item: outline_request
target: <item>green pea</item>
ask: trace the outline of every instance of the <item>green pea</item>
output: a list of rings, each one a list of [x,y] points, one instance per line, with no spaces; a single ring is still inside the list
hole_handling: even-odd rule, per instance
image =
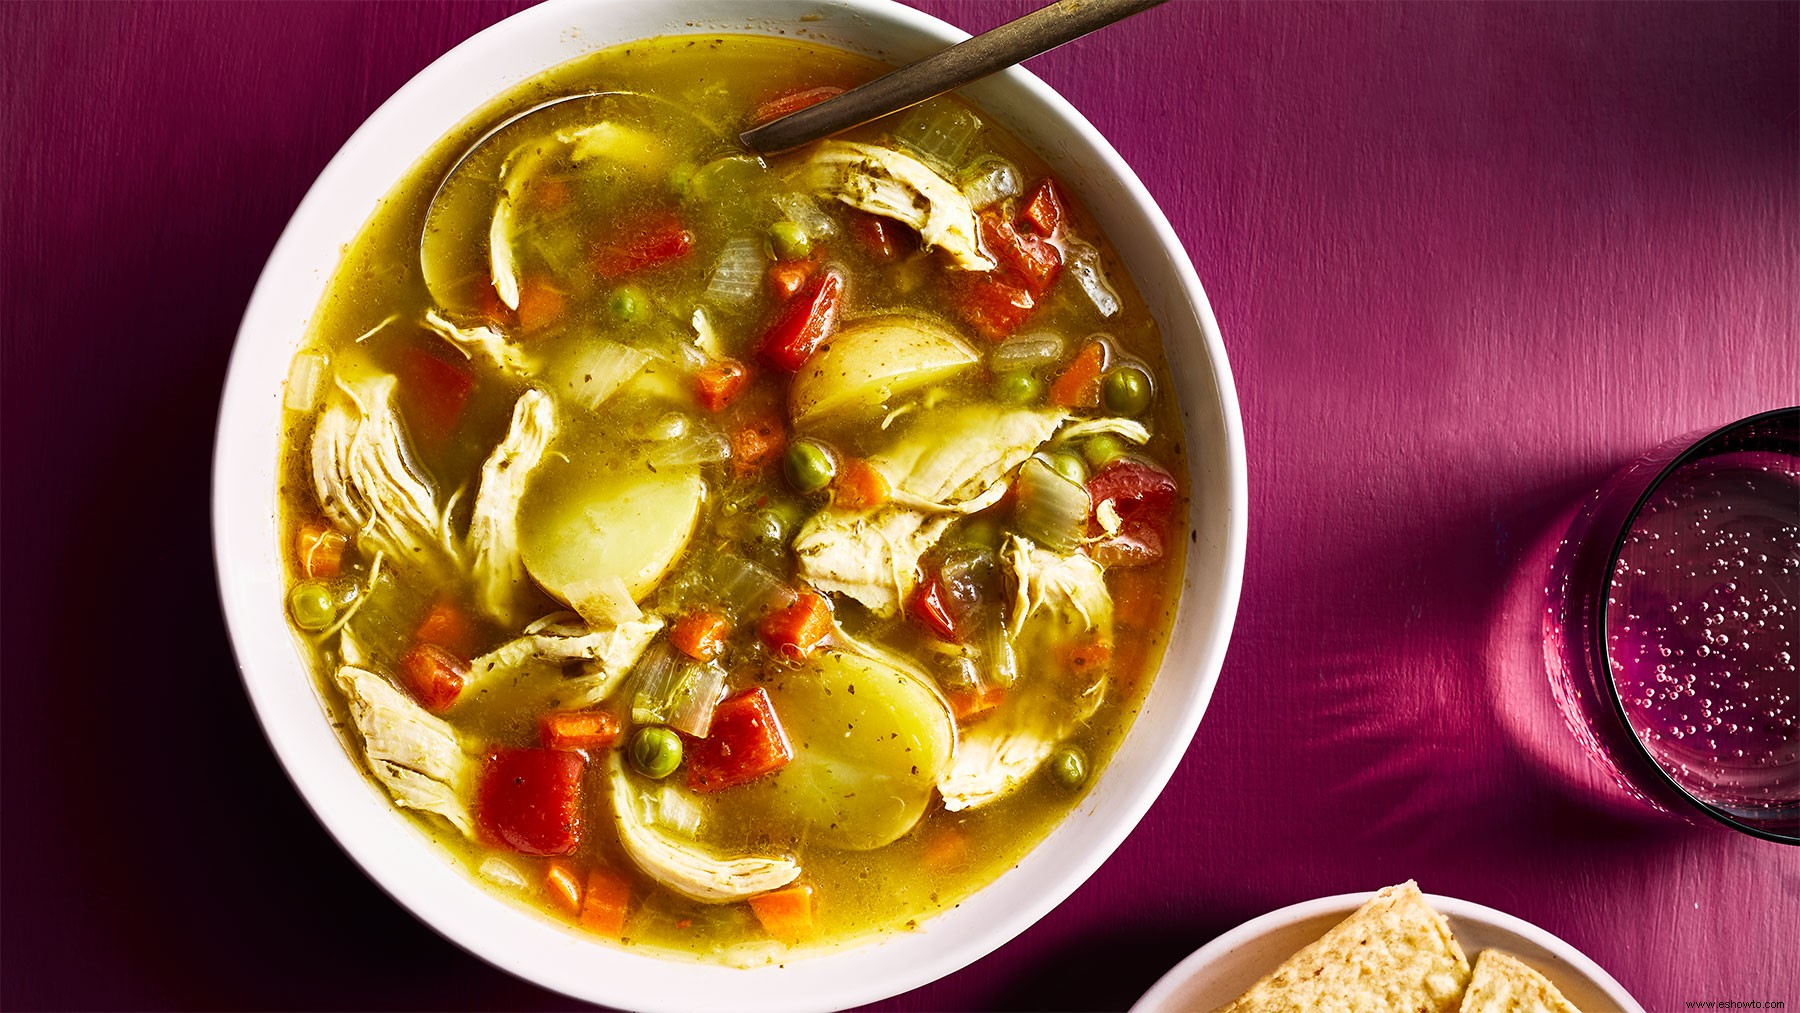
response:
[[[636,319],[643,313],[647,304],[645,294],[635,286],[628,285],[615,290],[610,301],[610,311],[618,321],[629,322]]]
[[[1004,402],[1012,404],[1025,404],[1034,402],[1039,398],[1042,388],[1041,382],[1030,373],[1021,371],[1001,372],[994,380],[994,391],[997,398]]]
[[[1134,366],[1120,366],[1106,372],[1102,380],[1102,392],[1104,404],[1109,411],[1119,415],[1134,416],[1146,410],[1150,405],[1153,394],[1150,378],[1142,369]]]
[[[681,740],[677,734],[668,728],[657,725],[639,727],[634,734],[629,747],[629,760],[635,770],[649,778],[660,779],[671,775],[681,764],[683,749]]]
[[[1088,465],[1096,470],[1129,453],[1128,447],[1121,439],[1110,434],[1100,433],[1089,438],[1082,443],[1081,452]]]
[[[774,542],[778,546],[784,544],[807,516],[806,508],[797,501],[781,500],[772,503],[757,512],[753,518],[753,530],[756,537]]]
[[[1081,457],[1070,451],[1059,450],[1043,453],[1042,458],[1050,467],[1052,471],[1078,485],[1085,484],[1088,476],[1087,468]]]
[[[1056,783],[1064,789],[1073,791],[1080,788],[1086,782],[1089,773],[1087,756],[1080,748],[1072,745],[1063,745],[1053,755],[1050,762],[1050,772]]]
[[[785,459],[785,472],[790,485],[798,491],[807,494],[817,492],[829,485],[835,475],[835,463],[829,453],[817,443],[809,440],[798,440],[788,446]]]
[[[786,219],[775,222],[770,228],[770,237],[774,253],[777,259],[788,260],[804,258],[811,253],[811,241],[805,230],[799,224]]]
[[[289,599],[290,610],[295,624],[304,630],[311,631],[323,630],[335,621],[337,613],[337,603],[330,587],[321,581],[307,580],[298,583],[291,589]]]

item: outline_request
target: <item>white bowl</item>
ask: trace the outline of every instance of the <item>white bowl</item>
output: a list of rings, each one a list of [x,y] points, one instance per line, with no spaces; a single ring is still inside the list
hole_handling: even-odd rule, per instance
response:
[[[1180,241],[1128,166],[1084,118],[1031,74],[1015,67],[964,92],[1040,151],[1097,218],[1128,265],[1163,329],[1187,428],[1193,528],[1177,632],[1136,725],[1079,809],[1014,869],[961,905],[910,932],[788,963],[746,970],[650,956],[599,942],[498,899],[469,879],[360,772],[338,742],[285,621],[277,528],[277,463],[284,375],[341,252],[384,195],[434,142],[492,97],[527,77],[595,49],[654,35],[718,31],[800,35],[893,61],[909,61],[967,37],[928,15],[882,0],[847,2],[566,0],[528,9],[464,42],[420,73],[367,120],[323,171],[278,242],[253,295],[238,337],[223,398],[214,462],[214,537],[223,608],[250,698],[280,762],[323,824],[361,866],[401,904],[468,951],[535,983],[587,1000],[633,1008],[831,1009],[869,1002],[922,985],[972,962],[1024,930],[1079,886],[1118,845],[1162,789],[1191,740],[1219,673],[1238,598],[1245,544],[1245,460],[1235,392],[1215,319]]]
[[[1230,1002],[1370,899],[1372,893],[1354,893],[1321,898],[1292,905],[1250,920],[1211,941],[1168,972],[1132,1008],[1132,1013],[1172,1013],[1214,1010]],[[1574,1005],[1585,1011],[1645,1012],[1614,978],[1576,948],[1547,931],[1517,917],[1472,902],[1426,894],[1428,904],[1447,918],[1461,947],[1473,962],[1479,951],[1494,947],[1510,952],[1548,977]]]

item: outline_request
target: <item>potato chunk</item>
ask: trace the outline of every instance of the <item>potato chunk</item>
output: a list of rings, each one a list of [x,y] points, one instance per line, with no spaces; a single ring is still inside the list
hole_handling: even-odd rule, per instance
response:
[[[893,397],[945,379],[979,362],[979,353],[958,335],[928,320],[907,316],[888,316],[858,322],[843,329],[808,359],[794,379],[790,392],[790,410],[796,426],[808,426],[850,413],[867,413],[878,409]]]
[[[641,600],[653,590],[685,549],[694,530],[706,487],[696,468],[651,469],[643,460],[627,463],[584,454],[565,461],[552,457],[544,462],[519,508],[520,550],[529,574],[551,595],[573,607],[580,590],[602,576],[614,575],[621,579],[634,600]]]

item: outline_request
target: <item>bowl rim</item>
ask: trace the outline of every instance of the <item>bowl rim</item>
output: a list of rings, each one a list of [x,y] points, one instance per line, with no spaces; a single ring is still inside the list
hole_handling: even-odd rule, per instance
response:
[[[1348,915],[1374,897],[1377,890],[1332,895],[1295,903],[1247,920],[1204,944],[1165,973],[1131,1008],[1131,1013],[1154,1013],[1163,1008],[1195,974],[1238,948],[1282,928],[1323,916]],[[1440,915],[1488,925],[1521,937],[1551,953],[1581,974],[1628,1013],[1645,1013],[1641,1005],[1603,968],[1576,947],[1547,930],[1521,918],[1481,904],[1448,896],[1426,893],[1423,899]]]
[[[476,957],[533,983],[586,1000],[642,1008],[839,1008],[871,1002],[921,986],[976,961],[1037,922],[1091,876],[1143,817],[1185,755],[1220,675],[1240,596],[1247,535],[1248,498],[1244,439],[1235,386],[1216,319],[1185,248],[1160,208],[1118,152],[1073,106],[1024,68],[1013,67],[993,77],[1015,91],[1017,104],[1042,115],[1053,136],[1064,137],[1121,191],[1129,212],[1154,235],[1148,245],[1165,255],[1177,290],[1161,299],[1145,292],[1152,306],[1191,311],[1200,346],[1193,371],[1210,379],[1212,397],[1198,405],[1215,416],[1224,472],[1208,475],[1220,568],[1209,576],[1207,611],[1195,616],[1193,570],[1185,573],[1171,652],[1187,621],[1202,624],[1187,663],[1194,677],[1170,725],[1169,743],[1148,754],[1138,779],[1127,783],[1103,775],[1082,800],[1020,863],[958,905],[932,916],[920,932],[891,934],[792,962],[743,970],[602,946],[491,895],[449,862],[419,862],[418,842],[428,840],[353,763],[346,763],[335,731],[326,722],[290,716],[294,687],[275,687],[255,674],[271,666],[270,652],[294,653],[291,637],[270,632],[270,583],[284,578],[242,549],[271,554],[276,518],[245,508],[236,466],[274,448],[252,443],[257,411],[280,415],[280,390],[254,371],[262,330],[302,334],[319,300],[314,295],[302,320],[271,320],[277,291],[305,267],[302,232],[316,220],[337,214],[327,203],[373,140],[480,55],[523,33],[563,31],[582,11],[657,8],[669,24],[681,24],[678,7],[631,0],[554,0],[503,19],[454,46],[420,71],[369,115],[321,171],[278,239],[251,296],[231,354],[214,445],[212,517],[218,589],[232,649],[256,718],[288,779],[336,843],[382,890],[434,930]],[[892,0],[766,0],[734,10],[732,19],[821,10],[874,28],[904,44],[950,45],[969,36],[952,25]],[[1110,814],[1070,859],[1002,908],[977,902],[1020,874],[1086,811],[1097,809],[1104,794]],[[634,36],[755,30],[688,21],[685,29]],[[539,69],[629,40],[621,37],[566,54]],[[996,908],[993,922],[976,929],[969,911]],[[1145,720],[1141,712],[1118,748],[1124,754]],[[328,737],[336,762],[319,759],[319,736]],[[367,218],[365,211],[338,241],[347,243]],[[583,973],[555,961],[573,955]],[[250,495],[273,502],[274,486]],[[1196,518],[1201,498],[1190,496],[1190,519]],[[1196,406],[1183,389],[1183,417]],[[595,969],[635,972],[610,977]],[[310,677],[303,692],[318,696]],[[280,357],[284,374],[293,350]],[[286,629],[278,604],[273,617]]]

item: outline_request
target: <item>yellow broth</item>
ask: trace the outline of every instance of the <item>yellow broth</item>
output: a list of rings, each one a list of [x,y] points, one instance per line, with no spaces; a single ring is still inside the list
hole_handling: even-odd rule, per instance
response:
[[[784,214],[769,197],[794,191],[790,178],[806,150],[770,160],[766,170],[732,163],[706,194],[693,193],[695,162],[729,153],[729,142],[691,130],[696,117],[729,138],[768,97],[823,85],[848,87],[884,72],[883,66],[854,55],[790,39],[706,36],[636,43],[581,58],[511,90],[437,145],[389,194],[350,246],[316,313],[303,352],[328,362],[326,387],[346,378],[398,370],[420,352],[445,360],[443,342],[418,322],[435,306],[419,267],[419,240],[433,196],[460,153],[507,116],[555,96],[616,89],[659,96],[683,110],[662,123],[630,123],[669,138],[668,163],[573,194],[576,220],[601,230],[658,208],[674,209],[693,236],[692,250],[675,261],[608,281],[587,271],[579,251],[551,320],[526,335],[515,319],[506,337],[552,365],[598,335],[631,347],[689,340],[692,308],[703,305],[729,356],[748,363],[783,302],[767,285],[737,309],[709,304],[704,294],[726,241],[767,235]],[[1121,308],[1109,319],[1065,270],[1018,332],[1057,332],[1072,353],[1095,331],[1109,336],[1114,354],[1148,370],[1158,395],[1142,417],[1153,435],[1135,454],[1167,470],[1178,485],[1163,558],[1147,566],[1108,568],[1107,587],[1132,603],[1118,612],[1103,704],[1066,739],[1090,760],[1085,783],[1071,790],[1040,769],[1019,790],[987,805],[951,813],[935,797],[916,826],[892,843],[870,851],[840,850],[810,842],[805,833],[757,822],[765,794],[755,782],[706,796],[700,839],[725,849],[790,849],[815,893],[816,945],[838,945],[873,933],[906,928],[959,902],[1015,864],[1073,809],[1131,725],[1169,633],[1186,542],[1186,477],[1178,409],[1155,324],[1101,232],[1064,191],[1067,233],[1093,245]],[[580,850],[560,859],[514,854],[471,840],[434,815],[416,815],[417,824],[471,872],[497,854],[526,876],[525,886],[489,888],[558,920],[576,921],[552,902],[542,878],[550,862],[610,868],[630,880],[631,898],[624,943],[734,961],[783,959],[746,903],[702,904],[672,893],[635,868],[614,836],[603,764],[597,749],[588,769]],[[644,433],[672,411],[727,433],[757,415],[786,414],[781,372],[757,363],[752,384],[717,415],[695,408],[683,367],[657,358],[643,375],[596,411],[561,410],[548,470],[601,448],[622,448],[628,466],[656,446]],[[897,312],[940,322],[965,338],[986,358],[996,344],[970,331],[943,252],[917,248],[894,261],[880,259],[852,235],[850,208],[824,199],[817,206],[836,222],[837,234],[815,243],[814,257],[837,267],[847,282],[838,325]],[[778,465],[741,478],[728,460],[699,466],[708,489],[693,540],[658,588],[641,599],[645,611],[675,617],[695,566],[720,547],[742,550],[746,519],[773,503],[803,515],[827,500],[794,492]],[[468,573],[423,578],[398,564],[369,584],[371,555],[351,540],[333,590],[362,586],[354,627],[376,670],[390,674],[433,600],[446,597],[478,616]],[[412,443],[414,461],[440,495],[465,490],[453,518],[461,531],[483,461],[505,434],[514,403],[531,382],[473,366],[475,380],[449,440]],[[539,713],[557,703],[557,683],[538,677],[484,684],[446,715],[457,732],[481,746],[537,746]],[[301,528],[321,515],[309,457],[317,411],[291,410],[282,461],[283,541],[295,582],[302,580]],[[894,648],[929,670],[934,636],[905,613],[884,619],[835,595],[835,618],[845,633]],[[994,377],[984,364],[931,386],[883,405],[926,415],[940,406],[993,401]],[[336,637],[296,629],[351,754],[362,760],[361,742],[331,675],[344,662]],[[984,117],[964,159],[999,158],[1014,166],[1025,189],[1052,173],[1026,146]],[[747,620],[724,659],[733,689],[799,677],[759,651]],[[868,420],[808,427],[842,459],[874,453],[894,434]],[[474,621],[475,651],[488,651],[521,631],[482,617]],[[849,132],[851,140],[890,144],[906,113]],[[763,553],[754,559],[797,585],[793,553]],[[630,679],[601,706],[620,715],[630,735]],[[636,318],[623,322],[614,302],[627,286],[638,303]],[[549,595],[532,591],[532,619],[564,607]],[[403,382],[398,404],[410,431],[414,423]],[[551,252],[526,254],[526,268],[541,269]],[[1040,370],[1040,381],[1053,381],[1060,364]],[[984,513],[1006,523],[1004,506]]]

